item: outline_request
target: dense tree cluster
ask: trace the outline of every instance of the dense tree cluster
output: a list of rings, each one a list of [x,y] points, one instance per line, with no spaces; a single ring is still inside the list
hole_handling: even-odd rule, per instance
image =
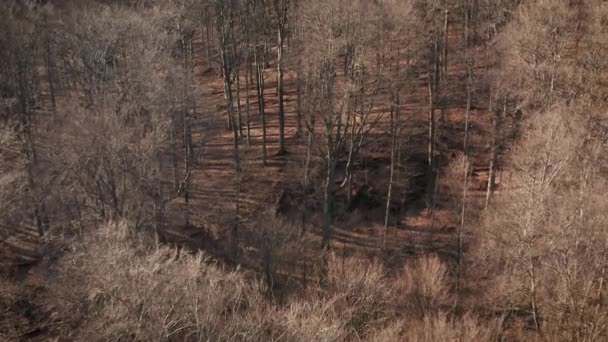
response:
[[[13,0],[0,3],[0,248],[0,340],[63,337],[70,340],[197,341],[597,341],[608,340],[607,275],[608,257],[607,144],[608,6],[602,1],[520,0],[219,0],[45,1]],[[246,214],[246,190],[259,175],[272,179],[274,208],[265,203]],[[225,204],[212,192],[202,207],[200,183],[221,184],[232,200]],[[216,137],[227,137],[230,161],[212,167]],[[349,221],[373,228],[345,233]],[[416,239],[416,228],[430,234],[427,240]],[[22,314],[26,302],[37,315]],[[278,163],[283,176],[272,173]]]

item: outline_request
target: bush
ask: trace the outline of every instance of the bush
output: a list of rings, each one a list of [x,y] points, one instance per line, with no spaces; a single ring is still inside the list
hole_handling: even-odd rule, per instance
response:
[[[416,313],[420,315],[438,308],[449,303],[449,276],[447,267],[437,256],[432,257],[423,257],[410,264],[405,265],[399,279],[399,294],[403,301],[404,306]]]
[[[247,279],[243,272],[227,271],[213,263],[202,253],[193,255],[167,247],[158,247],[151,238],[137,232],[125,222],[108,224],[72,244],[72,250],[64,255],[55,267],[56,280],[50,284],[50,298],[56,302],[48,303],[58,308],[59,334],[75,340],[196,341],[265,341],[269,340],[292,341],[347,341],[349,324],[364,326],[371,318],[366,315],[386,307],[382,285],[375,288],[374,283],[383,274],[378,265],[362,266],[355,272],[356,276],[345,281],[335,276],[332,280],[333,297],[329,299],[304,300],[288,303],[283,307],[271,305],[266,299],[263,286],[256,280]],[[361,269],[368,270],[360,274]]]
[[[461,318],[451,319],[444,313],[440,313],[435,315],[426,315],[422,321],[412,322],[403,335],[402,341],[409,342],[430,342],[443,341],[448,342],[455,341],[474,341],[478,342],[489,341],[494,341],[494,329],[487,324],[480,323],[477,319],[470,315],[465,315]]]
[[[394,341],[417,342],[435,342],[439,341],[446,342],[475,341],[476,342],[495,341],[495,331],[493,322],[485,325],[469,314],[465,314],[460,318],[449,318],[446,313],[440,312],[441,313],[425,315],[422,319],[409,321],[396,321],[379,330],[375,331],[370,341],[377,342],[390,342]]]
[[[394,315],[394,287],[386,276],[381,264],[377,261],[369,262],[356,257],[340,258],[333,254],[329,258],[329,272],[328,276],[329,290],[333,297],[335,310],[341,313],[349,328],[361,335],[366,331],[377,321],[387,319]]]
[[[246,331],[252,326],[242,323],[250,310],[266,310],[258,290],[241,275],[223,270],[209,261],[202,253],[191,255],[166,247],[156,248],[149,239],[133,232],[125,223],[105,225],[82,241],[74,243],[74,251],[65,257],[58,269],[58,281],[53,283],[51,289],[62,309],[61,315],[68,321],[63,333],[77,340],[172,340],[239,340],[238,336],[256,337],[256,332]],[[255,313],[264,318],[264,313]]]

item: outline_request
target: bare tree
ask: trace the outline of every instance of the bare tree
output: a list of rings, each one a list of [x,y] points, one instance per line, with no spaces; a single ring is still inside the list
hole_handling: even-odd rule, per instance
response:
[[[550,229],[552,217],[546,214],[551,212],[556,189],[556,184],[563,175],[571,162],[580,143],[579,136],[565,124],[561,113],[547,113],[537,118],[532,129],[515,153],[513,161],[515,170],[522,170],[513,179],[506,193],[501,196],[500,201],[492,215],[487,218],[486,225],[489,230],[485,235],[487,248],[496,248],[492,253],[498,253],[496,258],[511,265],[511,271],[507,271],[515,288],[520,287],[526,290],[522,300],[526,301],[535,329],[540,332],[542,319],[540,305],[541,299],[543,273],[545,269],[544,261],[550,256],[551,236],[546,229]],[[567,221],[560,223],[568,225]],[[515,296],[510,300],[516,300]]]
[[[281,155],[288,153],[285,146],[285,121],[284,98],[284,88],[283,84],[284,72],[284,54],[283,50],[285,42],[286,29],[287,19],[291,0],[273,0],[273,12],[275,17],[277,30],[277,93],[279,105],[279,110],[278,114],[279,122],[279,149],[278,154]]]
[[[572,36],[575,32],[572,19],[573,12],[569,10],[568,5],[564,3],[555,1],[541,1],[523,5],[519,7],[517,16],[505,30],[503,44],[505,56],[502,69],[505,75],[504,79],[510,83],[509,88],[520,101],[522,106],[537,108],[541,106],[550,106],[560,99],[566,99],[573,95],[569,91],[568,80],[565,76],[566,62],[569,56],[568,42],[572,41]]]
[[[322,226],[323,236],[323,248],[328,250],[332,233],[333,205],[336,165],[351,137],[351,147],[354,148],[366,134],[369,128],[367,120],[357,120],[352,100],[362,83],[356,83],[357,76],[353,73],[345,76],[345,83],[338,82],[337,67],[335,60],[337,53],[345,46],[353,42],[351,34],[340,35],[352,29],[350,21],[363,16],[364,11],[367,7],[362,3],[357,3],[347,7],[344,1],[338,0],[324,4],[316,3],[302,4],[303,15],[301,20],[307,29],[307,34],[310,40],[320,37],[332,36],[337,38],[326,40],[320,50],[314,46],[306,46],[305,51],[308,61],[308,72],[307,79],[310,85],[310,93],[307,97],[307,111],[309,115],[306,123],[311,141],[317,148],[320,154],[324,156],[326,167],[326,171],[323,208],[323,222]],[[351,19],[342,26],[335,22],[335,14],[347,10]],[[372,106],[360,112],[366,119]],[[364,75],[364,59],[360,63],[361,71],[360,77]],[[321,125],[320,131],[314,126],[318,121]],[[363,49],[366,43],[356,47]],[[375,89],[376,85],[372,85],[371,89]]]
[[[261,119],[262,129],[262,162],[265,167],[267,164],[267,134],[264,91],[265,91],[265,68],[267,61],[267,42],[266,38],[268,29],[268,22],[262,19],[266,15],[267,9],[265,3],[259,0],[253,0],[251,11],[252,11],[251,22],[253,35],[251,45],[254,60],[256,93],[258,104],[258,111]]]
[[[238,175],[240,165],[238,128],[234,116],[232,83],[236,75],[238,60],[236,46],[237,42],[235,40],[233,27],[235,24],[236,9],[238,4],[234,1],[226,3],[221,1],[215,1],[215,7],[217,20],[220,48],[220,53],[222,64],[222,75],[224,83],[224,93],[229,119],[232,123],[232,129],[234,137],[233,142],[233,149],[234,167]]]

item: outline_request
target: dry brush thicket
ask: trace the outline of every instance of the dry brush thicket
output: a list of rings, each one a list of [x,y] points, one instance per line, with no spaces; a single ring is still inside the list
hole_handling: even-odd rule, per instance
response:
[[[406,0],[210,0],[52,1],[10,0],[0,6],[0,340],[193,341],[608,341],[607,267],[608,263],[608,160],[606,156],[608,140],[608,6],[602,1],[523,0]]]

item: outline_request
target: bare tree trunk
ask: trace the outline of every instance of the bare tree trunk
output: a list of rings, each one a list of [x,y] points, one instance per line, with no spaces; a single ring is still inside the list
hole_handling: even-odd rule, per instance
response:
[[[463,184],[461,209],[460,218],[460,224],[458,232],[457,270],[455,305],[456,306],[458,302],[461,286],[461,281],[463,270],[463,259],[464,249],[463,251],[466,210],[467,193],[469,172],[468,150],[469,120],[472,99],[473,65],[473,61],[469,60],[467,63],[467,83],[466,88],[467,98],[465,116],[465,122],[463,144],[463,151],[465,158]]]
[[[332,152],[328,150],[327,157],[327,171],[325,189],[324,195],[323,212],[322,239],[322,245],[326,250],[329,246],[332,235],[333,207],[333,190],[335,178],[336,161],[334,156]]]
[[[278,82],[277,87],[279,107],[279,148],[278,155],[283,155],[287,153],[285,145],[285,124],[284,101],[283,76],[283,60],[284,30],[284,23],[279,23],[278,36],[277,62]]]
[[[431,170],[434,168],[434,160],[436,133],[435,105],[437,101],[437,97],[439,93],[440,61],[439,50],[439,37],[436,31],[433,36],[433,49],[431,58],[432,64],[432,68],[429,68],[428,81],[429,103],[429,111],[428,124],[429,128],[428,137],[428,163]]]
[[[395,214],[395,219],[394,236],[397,237],[398,230],[401,226],[401,218],[404,211],[403,209],[406,205],[406,197],[403,191],[401,191],[397,194],[401,195],[398,197],[399,203],[397,210]],[[396,180],[397,184],[402,184],[401,181],[401,142],[399,138],[397,142],[396,163]],[[405,211],[407,214],[407,209]]]
[[[239,135],[237,127],[233,123],[232,127],[233,139],[233,154],[235,177],[236,184],[235,215],[234,222],[232,226],[232,246],[233,260],[236,261],[238,254],[238,232],[240,200],[240,165],[239,142]],[[227,102],[228,114],[234,123],[234,120],[233,107],[231,76],[230,78],[229,67],[224,66],[224,71],[225,75],[224,80],[224,91],[227,97]]]
[[[266,166],[267,164],[267,160],[266,141],[267,139],[266,128],[264,98],[264,77],[263,79],[264,62],[260,60],[260,56],[258,54],[259,51],[256,51],[255,55],[256,75],[256,85],[258,101],[258,109],[260,114],[262,125],[262,157],[263,165]]]
[[[251,68],[251,64],[249,60],[247,60],[246,75],[246,118],[247,140],[247,145],[250,146],[251,144],[251,136],[250,113],[250,84]]]
[[[190,217],[190,212],[189,207],[190,209],[190,202],[189,185],[190,181],[188,176],[185,183],[183,188],[184,196],[184,213],[185,227],[189,228],[191,226]],[[192,166],[188,165],[187,168],[191,167]]]
[[[188,162],[192,153],[192,135],[190,129],[190,118],[188,114],[188,108],[184,105],[182,108],[182,123],[184,127],[183,137],[184,141],[184,152],[186,160],[186,165],[188,167]],[[186,166],[186,171],[188,169]]]
[[[540,335],[541,333],[538,314],[538,310],[536,298],[536,277],[535,266],[533,261],[530,256],[529,265],[529,269],[528,269],[530,280],[530,297],[533,320],[536,330]]]
[[[240,199],[242,187],[242,181],[239,163],[235,163],[235,183],[236,189],[235,208],[235,212],[234,221],[232,225],[231,238],[232,259],[236,262],[239,254],[238,244],[239,238],[240,214]],[[238,147],[237,150],[238,154]]]
[[[177,168],[178,164],[177,159],[177,154],[176,131],[175,127],[176,125],[174,116],[172,116],[171,121],[170,133],[172,161],[172,173],[173,179],[174,189],[178,189],[177,176]]]
[[[234,38],[233,33],[233,23],[234,9],[229,4],[225,4],[221,2],[216,2],[216,8],[218,19],[218,31],[220,43],[220,54],[222,66],[222,72],[224,87],[224,96],[226,101],[227,113],[229,120],[232,124],[233,142],[233,150],[234,168],[237,180],[240,176],[239,133],[234,116],[234,103],[232,91],[233,76],[236,76],[235,70],[238,74],[237,58]]]
[[[46,43],[46,60],[47,78],[51,100],[52,108],[54,112],[56,109],[56,99],[55,94],[56,96],[55,86],[56,82],[55,81],[55,71],[52,54],[52,50],[50,40],[47,32]]]
[[[239,139],[242,139],[243,135],[243,129],[241,112],[240,93],[240,69],[238,65],[237,65],[235,70],[236,74],[236,85],[235,83],[236,91],[236,99],[237,107],[236,105],[237,113],[237,117],[238,131]]]
[[[239,143],[239,138],[238,131],[236,125],[232,125],[233,139],[233,153],[234,163],[235,169],[238,175],[240,168]],[[226,99],[228,110],[228,115],[234,123],[232,102],[233,101],[231,91],[232,93],[231,87],[232,87],[229,75],[224,79],[224,90],[226,94],[227,100]]]
[[[226,129],[231,130],[232,130],[233,126],[233,119],[228,113],[228,107],[226,110],[227,116],[226,114],[227,121],[227,125]],[[224,98],[227,103],[228,100],[227,94],[225,94],[224,92]],[[229,97],[232,98],[232,95]]]
[[[469,64],[468,68],[467,83],[466,87],[468,87],[466,91],[467,95],[465,115],[465,124],[464,131],[463,148],[463,152],[467,157],[468,153],[468,147],[469,119],[471,106],[472,96],[472,88],[473,76],[472,74],[473,70],[473,66]],[[474,63],[471,60],[470,63]]]
[[[313,139],[312,135],[314,134],[313,132],[309,132],[308,142],[307,147],[307,151],[305,167],[304,174],[304,189],[306,190],[308,187],[308,173],[309,171],[312,152],[312,147]]]
[[[551,73],[549,95],[553,95],[555,87],[555,82],[556,72],[559,55],[556,53],[555,52],[552,61]]]
[[[393,187],[393,183],[395,171],[396,147],[397,138],[398,112],[397,106],[393,106],[395,107],[391,111],[391,151],[390,172],[386,203],[385,214],[384,227],[383,248],[386,247],[386,241],[388,233],[388,227]]]
[[[296,138],[300,138],[302,135],[302,82],[300,72],[298,68],[298,74],[296,78]]]
[[[485,207],[488,208],[490,200],[493,195],[495,187],[497,164],[498,155],[500,147],[501,142],[500,136],[502,129],[502,122],[503,118],[506,113],[507,101],[505,96],[504,100],[502,114],[500,111],[496,111],[494,114],[492,138],[491,143],[490,160],[488,181],[486,195]]]
[[[429,181],[433,189],[431,190],[430,199],[427,210],[428,210],[427,216],[431,216],[431,229],[435,228],[435,209],[437,204],[436,201],[437,195],[439,192],[439,182],[440,166],[438,162],[435,169],[435,170],[429,172]]]
[[[443,71],[444,77],[447,78],[448,72],[448,46],[449,14],[449,10],[445,10],[444,14],[445,16],[444,20],[443,47],[442,61]]]
[[[390,174],[388,184],[388,191],[386,197],[386,210],[384,214],[384,237],[382,241],[382,248],[386,247],[386,240],[388,233],[388,222],[390,214],[391,203],[393,192],[393,182],[395,178],[395,164],[397,161],[397,143],[399,132],[399,123],[400,119],[399,114],[399,90],[395,88],[395,92],[393,95],[393,99],[394,99],[391,110],[391,157]]]
[[[352,132],[349,137],[349,149],[347,162],[345,170],[345,179],[342,185],[343,187],[346,183],[347,204],[348,202],[350,205],[352,194],[352,168],[353,160],[355,145],[354,139],[354,135]]]
[[[433,86],[432,81],[430,76],[428,82],[429,103],[428,126],[428,164],[431,170],[433,169],[434,153],[434,148],[435,126],[435,120],[434,97]]]
[[[189,170],[191,166],[191,144],[190,140],[191,140],[189,129],[187,110],[183,108],[183,123],[184,145],[185,149],[184,156],[184,170]],[[189,179],[187,179],[183,187],[184,201],[184,215],[186,227],[190,227],[189,212]]]
[[[439,170],[435,162],[434,154],[436,129],[434,101],[434,94],[433,85],[434,81],[429,76],[428,85],[429,98],[428,137],[428,164],[429,168],[428,175],[428,182],[433,188],[428,195],[427,206],[427,215],[432,217],[431,229],[433,228],[435,211],[435,200],[438,190],[438,182]]]
[[[458,303],[461,287],[461,282],[463,271],[464,238],[465,223],[466,213],[466,207],[468,184],[469,170],[468,159],[464,166],[464,174],[462,195],[462,199],[460,217],[460,223],[458,231],[458,239],[457,262],[456,283],[455,302],[454,306],[456,307]]]
[[[204,43],[205,47],[206,61],[209,66],[211,66],[211,38],[209,24],[207,23],[208,24],[204,24],[205,41]],[[208,19],[207,22],[209,21]]]

